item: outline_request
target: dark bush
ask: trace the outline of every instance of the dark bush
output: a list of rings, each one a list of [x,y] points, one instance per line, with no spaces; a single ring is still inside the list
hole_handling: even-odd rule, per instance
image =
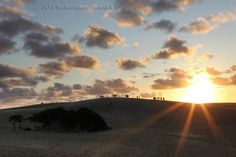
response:
[[[9,116],[9,120],[8,118],[9,122],[11,122],[13,126],[13,131],[17,130],[16,129],[16,125],[18,122],[18,127],[19,131],[21,128],[21,123],[23,120],[25,118],[21,115],[14,115],[10,117]]]
[[[22,129],[25,131],[29,131],[33,130],[29,127]]]
[[[61,107],[57,108],[44,110],[38,113],[32,114],[34,115],[29,118],[31,122],[36,123],[40,123],[42,126],[42,128],[46,128],[50,130],[58,130],[71,131],[75,130],[86,131],[90,132],[106,130],[111,129],[107,125],[103,117],[91,110],[87,108],[82,108],[77,111],[73,111],[73,110],[68,111]]]
[[[81,127],[81,130],[91,131],[95,131],[108,130],[109,128],[106,123],[103,117],[91,110],[87,108],[81,108],[76,112],[77,118]]]

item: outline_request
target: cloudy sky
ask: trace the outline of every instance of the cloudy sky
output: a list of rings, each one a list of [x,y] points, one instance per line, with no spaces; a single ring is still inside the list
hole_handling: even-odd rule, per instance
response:
[[[236,30],[236,0],[230,0],[36,0],[1,0],[0,5],[0,108],[44,102],[73,101],[96,97],[102,95],[116,94],[122,96],[128,94],[133,97],[151,98],[155,96],[163,96],[167,99],[181,101],[194,75],[198,73],[206,73],[216,88],[217,92],[214,101],[219,102],[235,102],[236,98],[233,93],[236,93],[236,56],[235,52]]]

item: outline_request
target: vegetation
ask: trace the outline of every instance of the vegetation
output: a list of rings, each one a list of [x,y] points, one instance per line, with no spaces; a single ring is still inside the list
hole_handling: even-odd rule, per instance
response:
[[[76,131],[85,131],[92,132],[106,130],[111,129],[107,125],[103,117],[91,110],[87,108],[80,108],[79,110],[75,111],[72,110],[68,111],[61,107],[57,107],[59,108],[47,109],[42,111],[38,113],[33,114],[29,119],[32,123],[33,122],[37,129],[40,126],[41,129],[53,130]],[[40,124],[41,125],[36,125],[36,124]]]
[[[16,130],[16,125],[18,122],[18,127],[19,131],[21,128],[21,123],[23,120],[24,119],[22,115],[14,115],[10,117],[9,116],[9,120],[11,124],[12,122],[13,128],[14,133]]]

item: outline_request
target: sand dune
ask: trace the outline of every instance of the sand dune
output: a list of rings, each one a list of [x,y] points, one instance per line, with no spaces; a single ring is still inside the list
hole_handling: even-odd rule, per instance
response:
[[[109,98],[103,99],[95,99],[77,102],[39,105],[4,110],[0,110],[0,157],[61,157],[98,157],[103,156],[107,157],[122,156],[130,156],[134,157],[149,156],[171,157],[175,156],[194,157],[234,157],[236,153],[236,107],[232,104],[209,104],[205,105],[206,112],[202,109],[201,105],[195,105],[193,114],[189,115],[192,107],[191,104],[165,101],[157,101],[141,99]],[[20,114],[27,116],[46,108],[56,107],[57,106],[62,106],[68,109],[77,109],[81,107],[87,107],[102,115],[106,121],[113,129],[105,132],[89,133],[42,132],[34,131],[26,132],[22,131],[12,132],[11,124],[8,121],[8,117],[15,114]],[[185,125],[188,118],[186,117],[190,117],[191,125],[188,130]],[[211,118],[206,118],[205,113],[209,114]],[[183,128],[186,129],[182,136]],[[209,128],[213,128],[214,132]]]

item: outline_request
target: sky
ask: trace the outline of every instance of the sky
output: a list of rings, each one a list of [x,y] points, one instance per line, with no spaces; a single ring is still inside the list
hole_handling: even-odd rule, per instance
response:
[[[236,33],[235,29],[236,19],[236,0],[230,0],[99,0],[0,0],[0,108],[6,108],[44,102],[77,101],[101,96],[114,95],[123,96],[127,94],[131,97],[151,98],[156,97],[164,97],[168,100],[183,101],[189,90],[199,80],[193,79],[202,74],[207,76],[208,85],[202,86],[200,90],[195,92],[194,96],[198,97],[201,90],[207,93],[209,84],[214,87],[214,98],[210,101],[217,102],[236,102],[236,74],[235,49]]]

